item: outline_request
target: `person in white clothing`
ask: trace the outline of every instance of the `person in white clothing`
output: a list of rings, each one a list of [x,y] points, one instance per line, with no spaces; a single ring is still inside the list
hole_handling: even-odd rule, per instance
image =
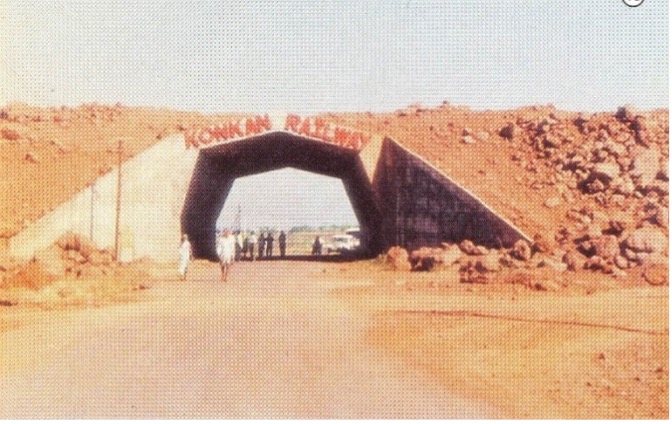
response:
[[[192,248],[187,235],[183,234],[181,243],[179,249],[179,272],[182,280],[186,280],[187,269],[191,260],[193,256],[192,252]]]
[[[231,265],[235,258],[235,245],[236,243],[235,238],[226,228],[217,239],[216,251],[220,261],[221,273],[221,281],[226,283]]]

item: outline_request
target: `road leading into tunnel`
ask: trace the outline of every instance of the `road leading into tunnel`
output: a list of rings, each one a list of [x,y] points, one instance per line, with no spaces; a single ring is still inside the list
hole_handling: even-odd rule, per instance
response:
[[[217,271],[213,266],[188,283],[156,282],[138,303],[75,311],[39,313],[54,314],[42,323],[0,334],[1,355],[16,355],[15,366],[3,370],[0,382],[0,418],[345,418],[485,418],[494,416],[494,411],[482,404],[451,395],[418,370],[363,343],[368,320],[328,295],[328,290],[344,282],[311,282],[296,276],[320,264],[301,262],[259,262],[237,264],[227,285],[217,283]]]

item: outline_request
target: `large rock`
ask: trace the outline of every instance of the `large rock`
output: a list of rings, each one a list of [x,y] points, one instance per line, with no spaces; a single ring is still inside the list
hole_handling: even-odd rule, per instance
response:
[[[667,264],[661,264],[659,265],[655,265],[647,266],[644,271],[643,274],[644,279],[651,285],[669,285],[669,272]]]
[[[409,256],[407,251],[403,248],[398,246],[394,246],[389,249],[386,255],[385,262],[387,264],[393,269],[396,270],[408,271],[411,269],[411,265],[409,261]]]
[[[513,123],[508,123],[507,125],[502,128],[499,132],[499,135],[504,138],[508,140],[512,140],[518,135],[519,131],[515,124]]]
[[[660,169],[660,158],[661,156],[657,149],[650,148],[652,149],[647,149],[637,155],[634,159],[630,173],[634,178],[638,178],[638,186],[649,186],[655,179]]]
[[[488,249],[483,246],[476,245],[470,240],[464,240],[459,244],[459,248],[465,253],[469,255],[484,255],[488,253]]]
[[[409,256],[411,265],[414,270],[430,271],[435,265],[450,265],[458,261],[462,255],[462,252],[457,245],[447,245],[447,244],[440,248],[423,247],[413,251]]]
[[[653,222],[663,228],[667,229],[669,226],[669,209],[664,207],[658,207],[655,214],[653,217]]]
[[[575,271],[583,268],[585,264],[586,260],[585,256],[574,250],[566,252],[562,259],[567,265],[568,270]]]
[[[605,183],[608,183],[616,178],[620,176],[620,167],[617,163],[605,162],[596,164],[593,170],[591,175],[593,179],[598,179]]]
[[[592,240],[593,247],[596,255],[602,258],[607,259],[611,259],[615,257],[620,254],[620,249],[619,242],[617,237],[613,235],[603,235],[596,239]]]
[[[547,267],[554,270],[555,271],[559,272],[563,272],[567,270],[568,269],[568,265],[567,264],[551,258],[544,258],[538,263],[538,267]]]
[[[532,250],[530,244],[526,241],[521,239],[516,242],[513,247],[510,253],[513,257],[520,260],[527,261],[531,258]]]
[[[442,261],[444,265],[451,265],[455,263],[459,260],[462,255],[462,251],[460,249],[457,245],[451,244],[453,245],[444,245],[442,251]]]
[[[496,272],[501,269],[500,256],[498,252],[494,251],[482,256],[475,261],[475,269],[479,272]]]
[[[641,252],[650,253],[666,253],[668,249],[668,238],[663,232],[656,228],[652,227],[643,227],[635,230],[625,241],[625,247],[637,253]]]
[[[629,122],[634,120],[637,115],[637,111],[634,106],[630,105],[625,105],[618,108],[616,113],[614,116],[619,120],[625,122]]]
[[[66,232],[55,242],[62,250],[73,250],[79,252],[82,256],[88,260],[92,253],[98,250],[93,241],[83,235],[71,232]]]

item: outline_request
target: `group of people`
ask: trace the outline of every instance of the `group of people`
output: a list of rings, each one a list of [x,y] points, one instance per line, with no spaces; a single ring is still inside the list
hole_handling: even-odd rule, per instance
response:
[[[269,232],[265,235],[262,231],[257,237],[254,231],[248,234],[243,234],[237,231],[236,240],[236,260],[248,259],[255,261],[255,245],[257,249],[257,254],[256,259],[269,258],[273,257],[273,250],[275,238],[273,232]],[[287,236],[284,231],[281,231],[278,237],[278,242],[280,253],[280,257],[284,258],[286,254]]]
[[[228,277],[228,273],[233,262],[242,260],[249,257],[249,260],[255,261],[255,243],[258,247],[258,254],[257,258],[261,259],[265,257],[270,259],[273,255],[273,245],[275,239],[272,232],[268,232],[266,236],[262,231],[258,237],[252,232],[248,234],[238,231],[234,232],[224,229],[216,236],[216,252],[219,259],[221,270],[221,281],[226,282]],[[185,233],[182,237],[179,249],[179,273],[182,280],[185,280],[188,266],[193,256],[191,245]],[[286,251],[287,236],[284,231],[281,231],[278,237],[278,241],[281,259],[285,257]]]

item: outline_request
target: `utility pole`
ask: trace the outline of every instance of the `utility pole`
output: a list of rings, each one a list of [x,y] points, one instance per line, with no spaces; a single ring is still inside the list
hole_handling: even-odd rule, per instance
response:
[[[123,144],[122,140],[118,140],[118,146],[117,151],[118,155],[118,159],[117,163],[118,167],[117,179],[116,202],[115,231],[114,252],[115,260],[119,261],[119,227],[120,223],[121,201],[121,168],[122,162]]]
[[[93,242],[93,236],[94,236],[93,232],[94,224],[94,216],[95,196],[96,192],[95,191],[96,183],[95,181],[91,184],[90,188],[91,192],[90,207],[90,220],[89,237]]]
[[[233,230],[235,231],[239,231],[241,230],[241,226],[242,216],[240,203],[237,208],[237,211],[234,220]]]

